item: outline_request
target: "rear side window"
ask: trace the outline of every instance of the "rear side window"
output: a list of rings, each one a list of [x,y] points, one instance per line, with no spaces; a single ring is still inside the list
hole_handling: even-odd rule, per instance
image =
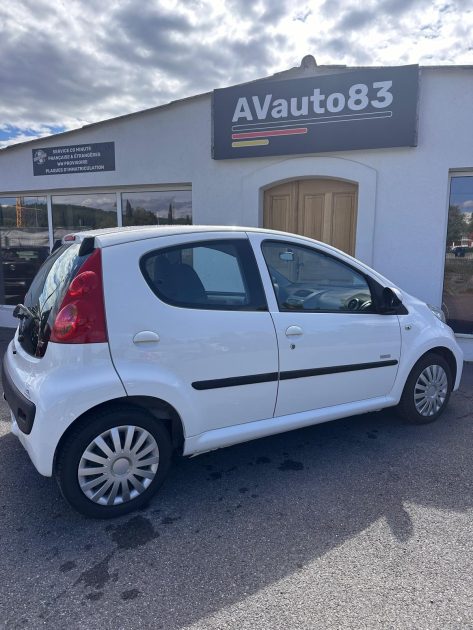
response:
[[[50,336],[51,328],[69,285],[88,256],[79,256],[80,243],[79,244],[64,245],[49,256],[36,275],[25,297],[25,304],[34,316],[22,319],[20,323],[19,340],[24,350],[32,355],[43,356]]]
[[[189,308],[229,310],[267,310],[265,297],[256,261],[249,242],[243,239],[204,241],[156,250],[145,255],[140,262],[141,270],[150,288],[162,301],[174,306]]]

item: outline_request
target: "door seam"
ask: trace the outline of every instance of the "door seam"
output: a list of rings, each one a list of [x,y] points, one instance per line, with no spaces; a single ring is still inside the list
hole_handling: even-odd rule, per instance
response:
[[[277,348],[277,354],[278,358],[277,371],[278,376],[277,381],[276,397],[275,400],[273,412],[273,418],[275,417],[278,400],[280,383],[280,354],[279,341],[278,337],[275,323],[272,312],[268,311],[270,315],[274,330]]]

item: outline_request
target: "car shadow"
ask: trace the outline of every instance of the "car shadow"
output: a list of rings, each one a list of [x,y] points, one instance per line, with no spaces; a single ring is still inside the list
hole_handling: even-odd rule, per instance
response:
[[[468,369],[461,391],[453,395],[448,409],[440,421],[428,426],[405,426],[391,410],[341,420],[259,440],[185,460],[177,460],[164,487],[145,509],[114,521],[87,520],[72,511],[61,498],[53,481],[38,476],[15,437],[9,434],[0,439],[1,474],[0,525],[2,533],[0,578],[5,599],[3,617],[9,627],[33,627],[41,622],[55,628],[66,622],[74,627],[85,614],[90,627],[98,627],[108,601],[117,615],[127,615],[136,627],[147,624],[151,610],[158,628],[179,629],[237,602],[294,573],[381,520],[388,526],[393,544],[404,544],[413,536],[414,526],[409,510],[411,504],[460,513],[473,507],[472,472],[473,431],[471,427],[473,370]],[[41,576],[20,615],[15,608],[15,585],[24,583],[25,565],[30,575]]]

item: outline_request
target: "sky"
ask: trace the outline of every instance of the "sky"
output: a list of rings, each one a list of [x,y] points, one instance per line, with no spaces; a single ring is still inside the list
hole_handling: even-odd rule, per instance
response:
[[[3,0],[0,7],[0,147],[80,127],[86,124],[159,105],[178,99],[265,76],[299,65],[303,55],[312,54],[319,65],[334,64],[359,65],[401,65],[415,63],[422,65],[473,64],[473,0],[324,0],[308,2],[289,0],[107,0],[55,0]]]

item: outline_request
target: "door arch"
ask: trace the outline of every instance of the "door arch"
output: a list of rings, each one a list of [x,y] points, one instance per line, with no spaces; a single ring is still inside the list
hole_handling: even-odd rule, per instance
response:
[[[271,187],[264,191],[263,227],[290,232],[313,238],[334,246],[351,255],[355,255],[358,185],[344,180],[325,178],[315,178],[294,180]]]

